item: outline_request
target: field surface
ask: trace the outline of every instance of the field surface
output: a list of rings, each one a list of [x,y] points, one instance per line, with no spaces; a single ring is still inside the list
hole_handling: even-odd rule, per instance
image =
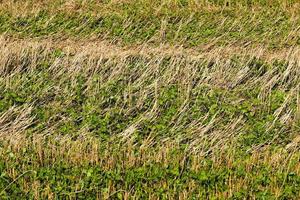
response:
[[[179,199],[300,199],[300,2],[296,0],[151,0],[0,0],[0,199]]]

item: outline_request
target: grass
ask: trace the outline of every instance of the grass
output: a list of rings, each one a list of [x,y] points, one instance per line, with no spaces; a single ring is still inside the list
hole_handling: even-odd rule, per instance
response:
[[[131,45],[142,44],[146,42],[155,45],[162,43],[181,45],[187,47],[220,46],[232,44],[239,46],[256,45],[261,44],[271,49],[281,48],[299,45],[299,15],[298,4],[295,3],[288,7],[283,8],[279,6],[275,6],[266,10],[266,6],[241,6],[221,6],[217,4],[215,6],[203,5],[195,5],[190,2],[188,7],[179,2],[176,4],[158,4],[148,1],[136,1],[120,3],[86,3],[57,1],[52,7],[43,5],[37,5],[28,3],[27,7],[16,3],[7,4],[2,5],[3,9],[0,13],[0,32],[21,37],[43,37],[51,35],[57,38],[96,38],[113,40],[124,45]],[[25,9],[24,12],[18,12],[20,9]]]
[[[48,0],[42,1],[33,0],[24,2],[12,1],[0,2],[0,199],[300,199],[299,133],[300,126],[299,91],[300,78],[299,65],[299,13],[297,1],[171,1],[160,4],[146,0],[140,1],[53,1],[51,5]]]
[[[0,100],[2,144],[1,157],[3,196],[20,195],[24,197],[65,197],[78,198],[89,195],[93,198],[114,195],[124,198],[133,195],[137,198],[177,198],[180,193],[184,196],[227,198],[236,196],[290,197],[297,193],[297,187],[289,187],[291,181],[281,182],[292,173],[291,183],[298,181],[298,155],[295,151],[298,145],[298,94],[297,51],[289,54],[289,62],[280,58],[262,59],[257,55],[235,54],[230,58],[224,58],[212,51],[210,56],[196,57],[178,53],[154,54],[147,56],[149,52],[129,51],[124,54],[107,55],[105,51],[99,52],[100,47],[89,47],[87,53],[76,49],[76,53],[68,52],[69,47],[58,48],[49,41],[42,42],[2,40],[1,96]],[[283,168],[279,161],[274,161],[277,177],[273,177],[269,161],[275,154],[280,161],[291,163],[291,168]],[[243,168],[256,167],[258,171],[249,170],[250,177],[236,186],[243,176]],[[231,186],[226,186],[229,180],[235,183]],[[266,160],[261,160],[256,157],[261,155]],[[261,176],[262,180],[255,181],[257,176]],[[191,186],[185,185],[191,181]],[[7,183],[11,183],[7,189]]]

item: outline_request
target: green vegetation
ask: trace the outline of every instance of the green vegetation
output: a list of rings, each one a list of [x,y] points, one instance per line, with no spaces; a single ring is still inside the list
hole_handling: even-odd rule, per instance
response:
[[[287,10],[277,6],[272,7],[266,10],[266,6],[249,9],[252,7],[246,6],[238,8],[234,6],[217,7],[214,9],[204,6],[199,5],[193,9],[192,5],[184,6],[184,3],[170,4],[157,4],[145,1],[134,1],[130,3],[102,3],[93,7],[93,3],[87,5],[79,2],[70,9],[65,8],[62,0],[57,6],[51,9],[51,7],[39,9],[30,6],[33,11],[22,14],[11,11],[5,6],[0,13],[0,32],[10,34],[17,35],[20,37],[43,37],[51,35],[60,38],[72,37],[77,39],[82,38],[91,37],[118,41],[124,44],[134,44],[151,43],[158,44],[162,42],[172,44],[183,45],[186,47],[197,47],[200,45],[224,45],[235,44],[240,46],[252,44],[266,46],[270,48],[277,48],[288,47],[300,44],[299,30],[298,26],[300,22],[299,14],[299,10]]]
[[[300,83],[299,58],[299,13],[297,1],[190,1],[153,2],[148,0],[138,1],[51,1],[28,0],[24,2],[12,1],[0,2],[0,199],[300,199],[300,139],[299,135],[300,127],[299,87]]]

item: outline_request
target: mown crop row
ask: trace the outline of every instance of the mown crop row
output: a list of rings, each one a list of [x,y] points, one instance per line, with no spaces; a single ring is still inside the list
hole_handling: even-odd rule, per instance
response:
[[[194,55],[172,49],[173,51],[146,49],[142,51],[137,48],[125,51],[111,46],[101,46],[76,47],[56,45],[53,41],[8,40],[2,39],[0,55],[0,135],[1,139],[0,156],[0,198],[100,198],[148,198],[152,199],[177,198],[183,199],[196,198],[242,199],[247,198],[279,198],[283,199],[296,198],[299,193],[299,155],[297,151],[299,143],[299,49],[292,48],[283,56],[275,52],[260,54],[258,49],[255,53],[237,52],[226,56],[220,53],[226,49]]]
[[[191,1],[187,4],[173,1],[160,4],[154,1],[106,2],[102,3],[74,1],[58,1],[52,4],[28,1],[24,3],[16,2],[5,3],[0,4],[0,33],[26,38],[31,37],[54,37],[61,40],[72,38],[80,39],[84,38],[105,39],[127,45],[132,45],[148,43],[155,45],[163,43],[198,48],[211,48],[215,46],[232,45],[241,47],[262,45],[271,49],[285,48],[299,45],[299,22],[299,3],[286,1],[285,7],[274,4],[270,7],[260,3],[254,7],[233,5],[227,6],[222,3],[212,3],[205,5]]]

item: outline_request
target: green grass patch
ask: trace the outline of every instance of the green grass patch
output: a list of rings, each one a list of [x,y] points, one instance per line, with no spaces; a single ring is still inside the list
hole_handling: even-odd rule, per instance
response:
[[[173,10],[168,7],[159,9],[157,7],[136,2],[137,3],[122,4],[118,5],[115,9],[105,6],[97,12],[89,10],[83,14],[75,12],[67,12],[63,10],[60,12],[50,12],[46,7],[39,11],[33,14],[18,16],[5,11],[0,12],[0,32],[19,37],[45,37],[70,38],[96,38],[107,39],[120,42],[123,44],[141,44],[147,42],[157,44],[163,43],[184,45],[186,47],[194,47],[208,44],[212,42],[217,45],[240,44],[249,43],[263,45],[271,48],[279,48],[288,47],[299,44],[300,40],[296,30],[300,23],[299,18],[292,18],[293,15],[279,8],[269,9],[268,10],[260,9],[253,11],[246,9],[230,9],[214,10],[208,11],[204,9],[192,10],[188,9],[183,6]]]

